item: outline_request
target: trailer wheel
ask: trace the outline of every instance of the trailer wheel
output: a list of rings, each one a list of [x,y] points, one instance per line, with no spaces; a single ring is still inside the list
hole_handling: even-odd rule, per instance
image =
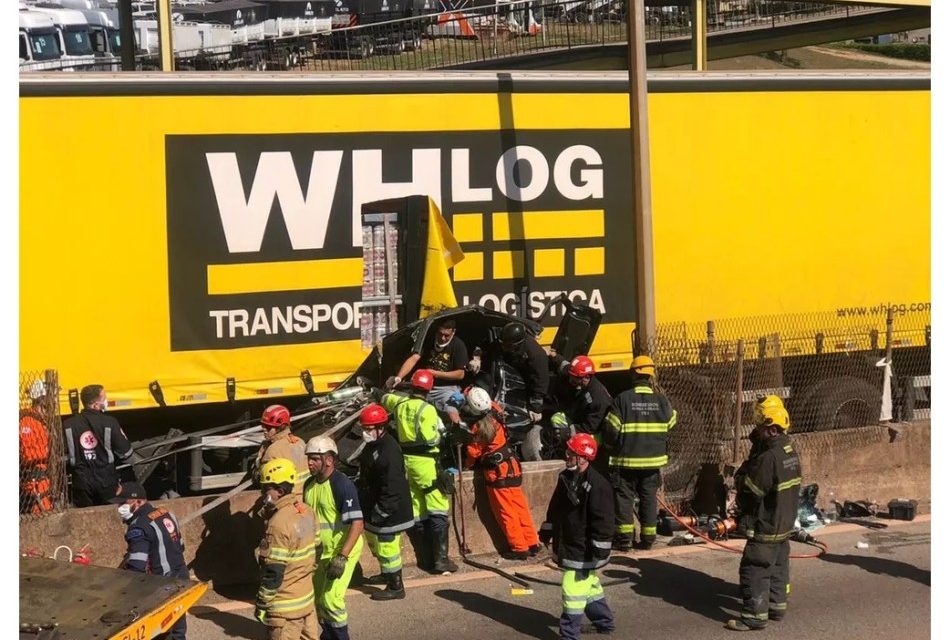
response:
[[[422,48],[422,36],[418,33],[414,33],[409,41],[405,42],[405,50],[410,51],[416,51]]]
[[[794,432],[824,431],[873,425],[879,423],[882,400],[882,391],[866,380],[851,376],[842,376],[818,382],[809,393],[809,400],[799,416],[805,424],[793,425]]]
[[[360,39],[359,46],[359,51],[360,57],[364,58],[368,58],[372,56],[374,52],[374,44],[372,40],[368,37],[364,37]]]

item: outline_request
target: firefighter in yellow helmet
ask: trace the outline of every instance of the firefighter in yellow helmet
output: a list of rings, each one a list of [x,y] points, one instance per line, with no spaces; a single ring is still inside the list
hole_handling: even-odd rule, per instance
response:
[[[737,492],[738,523],[747,540],[739,568],[740,589],[743,602],[740,618],[729,620],[726,626],[730,630],[743,631],[764,628],[769,620],[781,620],[786,613],[789,588],[789,538],[793,531],[798,510],[801,475],[800,461],[787,434],[790,424],[789,415],[779,397],[771,395],[759,399],[754,408],[753,416],[752,447],[748,458],[736,473],[735,484]]]
[[[316,567],[317,551],[317,522],[314,512],[295,495],[294,488],[297,478],[296,470],[290,459],[276,458],[263,463],[258,473],[265,506],[267,529],[257,551],[261,567],[261,580],[255,607],[255,618],[267,626],[270,640],[317,640],[319,636],[312,578]]]
[[[613,549],[629,552],[634,542],[634,505],[640,525],[640,539],[638,549],[649,550],[656,539],[657,513],[657,493],[661,484],[661,468],[667,464],[667,434],[676,425],[677,413],[665,396],[654,389],[656,370],[654,361],[648,356],[641,355],[634,358],[631,367],[633,387],[616,397],[605,419],[603,435],[604,442],[610,453],[608,460],[609,476],[615,494],[615,532]]]

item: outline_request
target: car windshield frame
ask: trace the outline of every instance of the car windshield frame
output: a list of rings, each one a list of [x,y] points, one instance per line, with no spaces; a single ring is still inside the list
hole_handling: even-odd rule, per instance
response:
[[[55,60],[61,58],[62,54],[59,45],[60,44],[55,31],[51,29],[52,30],[32,31],[27,36],[29,41],[32,59],[36,61],[42,61]],[[44,47],[49,47],[49,53],[43,51]],[[38,43],[43,43],[38,50],[37,46]]]

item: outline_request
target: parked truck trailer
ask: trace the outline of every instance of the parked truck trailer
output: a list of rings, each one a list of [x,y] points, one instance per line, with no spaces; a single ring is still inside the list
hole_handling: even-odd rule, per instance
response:
[[[422,194],[435,199],[466,256],[452,271],[458,301],[535,317],[549,342],[561,312],[557,304],[538,318],[547,301],[563,292],[605,314],[590,355],[603,373],[627,368],[637,312],[635,228],[632,212],[627,81],[625,73],[417,74],[298,76],[137,75],[102,79],[31,74],[20,85],[20,369],[59,371],[61,411],[71,412],[68,391],[95,382],[107,385],[112,410],[154,410],[158,405],[223,407],[214,403],[271,401],[305,394],[305,378],[323,393],[345,379],[366,356],[360,342],[361,246],[359,215],[361,203]],[[650,74],[649,91],[656,315],[660,324],[682,323],[685,333],[706,320],[825,311],[872,310],[888,305],[929,305],[929,73]],[[858,396],[881,386],[869,347],[809,340],[783,352],[808,362],[827,357],[824,380],[784,374],[785,393],[819,404],[828,387],[861,380]],[[99,162],[79,162],[50,182],[47,161],[49,148],[93,149],[115,162],[107,172]],[[682,395],[710,386],[709,361],[691,355],[682,361]],[[923,325],[894,351],[929,348]],[[900,162],[881,162],[880,148],[901,149]],[[93,123],[113,122],[108,136]]]

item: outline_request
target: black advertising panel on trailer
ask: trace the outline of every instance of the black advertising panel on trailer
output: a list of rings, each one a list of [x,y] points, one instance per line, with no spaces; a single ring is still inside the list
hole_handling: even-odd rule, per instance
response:
[[[256,24],[268,19],[268,5],[248,0],[222,0],[224,1],[197,5],[179,5],[175,7],[174,13],[181,16],[182,20],[225,24],[234,27],[239,27]]]
[[[279,18],[302,18],[307,19],[332,17],[336,8],[335,0],[260,0],[268,9],[268,17],[272,19]]]

